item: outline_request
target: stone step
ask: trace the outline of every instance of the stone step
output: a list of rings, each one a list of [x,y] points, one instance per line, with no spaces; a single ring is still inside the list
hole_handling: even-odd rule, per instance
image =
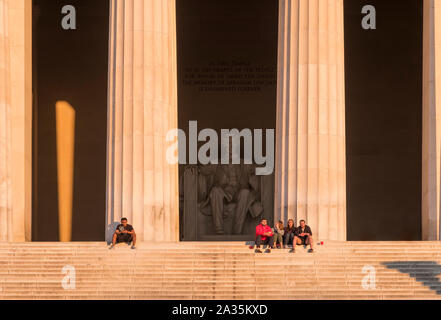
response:
[[[178,278],[174,277],[170,277],[170,280],[164,278],[155,280],[147,277],[133,277],[133,280],[128,283],[133,283],[136,281],[152,283],[156,284],[161,283],[172,283],[176,286],[176,283],[184,283],[188,282],[193,284],[198,283],[221,283],[232,284],[242,282],[268,284],[268,283],[280,286],[289,286],[287,282],[296,284],[301,283],[322,283],[326,284],[345,283],[349,283],[351,282],[360,284],[363,278],[362,276],[355,277],[347,276],[330,276],[325,276],[301,278],[285,278],[285,283],[279,283],[269,280],[266,281],[258,279],[237,277],[235,278],[206,278],[182,277]],[[48,281],[60,282],[63,277],[59,275],[49,275],[47,276],[43,276],[31,278],[29,277],[10,277],[7,279],[0,281],[0,287],[8,283],[12,283],[16,284],[23,283],[38,283]],[[382,276],[377,278],[377,283],[391,282],[407,284],[413,282],[432,284],[438,285],[438,282],[434,278],[429,276],[425,277],[418,277],[418,280],[408,277],[392,276],[386,277]],[[114,281],[122,282],[124,278],[100,277],[88,277],[90,278],[81,277],[81,280],[76,280],[83,283],[99,280],[103,283]]]
[[[157,289],[184,290],[198,290],[201,288],[212,290],[216,289],[234,289],[243,288],[263,290],[273,290],[276,286],[271,283],[223,283],[191,282],[178,284],[174,283],[127,283],[123,284],[120,282],[103,282],[99,283],[90,281],[92,282],[77,282],[76,286],[78,289],[91,288],[148,288],[153,290]],[[298,283],[294,282],[281,288],[276,290],[296,290],[305,286],[314,286],[310,288],[304,290],[315,290],[354,289],[361,290],[363,289],[361,281],[349,283],[342,282],[336,283],[331,283],[312,281],[314,282],[304,282]],[[2,292],[9,290],[28,288],[37,288],[40,290],[45,288],[58,289],[62,289],[61,281],[54,280],[35,283],[3,283],[1,287]],[[389,281],[389,285],[382,284],[378,284],[377,289],[386,288],[392,289],[411,288],[419,288],[429,290],[429,288],[417,283],[398,283],[396,288]],[[430,288],[438,290],[441,286],[433,284]]]
[[[311,289],[300,289],[296,287],[283,289],[271,287],[254,287],[250,288],[242,287],[224,287],[212,288],[196,287],[191,289],[187,288],[156,288],[146,287],[145,289],[136,287],[89,287],[77,288],[70,290],[66,290],[61,287],[53,287],[49,286],[38,288],[13,288],[3,289],[0,293],[0,295],[11,294],[26,294],[31,292],[45,295],[53,293],[66,294],[75,294],[79,292],[83,294],[88,293],[95,293],[100,292],[118,294],[122,292],[127,292],[124,294],[147,294],[151,296],[157,293],[178,294],[183,294],[192,292],[199,294],[252,294],[258,293],[268,295],[292,294],[299,295],[311,293],[320,294],[348,294],[352,293],[365,294],[396,294],[398,295],[419,293],[417,294],[431,295],[437,293],[427,288],[409,287],[406,291],[399,288],[378,288],[374,290],[366,290],[360,287],[345,287],[335,288],[327,287]]]
[[[254,250],[250,249],[247,247],[215,247],[209,248],[205,247],[183,248],[153,248],[137,246],[137,250],[128,250],[131,248],[127,246],[121,247],[117,247],[110,251],[106,246],[98,247],[72,248],[66,247],[55,248],[47,247],[30,247],[0,247],[0,253],[8,253],[12,250],[19,253],[28,252],[55,252],[64,253],[69,251],[73,251],[81,253],[85,253],[97,251],[100,252],[117,252],[121,251],[134,252],[146,252],[157,253],[166,250],[171,253],[187,253],[192,252],[198,254],[205,254],[225,252],[229,252],[233,253],[238,252],[243,252],[254,253]],[[405,251],[412,252],[419,250],[427,252],[433,252],[439,250],[441,246],[431,247],[423,246],[419,247],[415,246],[399,246],[395,247],[388,247],[378,248],[373,252],[401,252]],[[336,253],[373,253],[372,248],[367,247],[365,248],[344,248],[320,246],[314,249],[317,251]],[[297,246],[295,251],[302,252],[306,252],[310,247],[306,248]],[[286,252],[292,248],[288,248],[286,249],[273,249],[272,253],[281,252]]]
[[[18,256],[0,256],[0,261],[4,262],[15,261],[55,261],[78,260],[105,261],[120,260],[154,261],[169,262],[173,263],[179,261],[186,262],[208,261],[212,262],[233,261],[241,262],[253,260],[254,261],[276,261],[275,258],[279,261],[283,260],[316,261],[343,262],[348,260],[353,261],[362,261],[366,260],[375,261],[394,260],[415,262],[421,260],[426,261],[441,260],[441,255],[435,254],[406,254],[360,255],[332,255],[319,253],[309,254],[267,254],[251,255],[243,254],[238,257],[212,256],[212,257],[192,255],[172,256],[151,256],[147,254],[127,255],[107,255],[104,253],[94,253],[93,255],[85,256],[68,255],[62,256],[43,254],[37,255],[33,254]]]
[[[310,255],[304,247],[298,247],[295,254],[289,254],[288,250],[276,249],[270,254],[256,254],[243,243],[213,243],[181,243],[154,245],[140,243],[137,250],[130,250],[126,244],[119,245],[113,250],[108,250],[105,243],[48,243],[0,244],[0,299],[186,299],[389,299],[435,299],[441,297],[441,282],[438,277],[441,272],[441,242],[402,242],[398,243],[384,242],[328,242],[323,246],[318,246],[316,252]],[[65,276],[61,271],[65,265],[74,265],[76,273],[76,290],[64,290],[61,286],[61,281]],[[376,290],[366,290],[362,289],[362,279],[367,275],[362,271],[365,265],[372,265],[376,271]]]
[[[170,253],[187,253],[206,254],[227,252],[228,253],[234,253],[243,252],[254,253],[254,250],[247,247],[229,247],[219,248],[215,247],[211,248],[202,247],[188,248],[146,248],[138,246],[136,250],[130,250],[130,247],[126,246],[122,247],[117,247],[113,250],[109,250],[108,247],[96,247],[74,248],[43,248],[39,247],[5,248],[0,248],[0,252],[1,254],[13,252],[21,253],[30,252],[46,252],[63,253],[71,251],[80,253],[101,252],[146,252],[157,253],[166,251]],[[433,247],[421,246],[423,247],[410,247],[378,248],[374,251],[370,247],[362,248],[342,248],[321,246],[314,249],[319,252],[344,253],[359,253],[396,252],[408,252],[410,253],[418,251],[425,252],[435,252],[441,248],[441,246]],[[273,249],[271,253],[286,252],[292,249],[290,247],[285,249]],[[296,246],[296,252],[305,252],[309,251],[309,247],[307,248]]]
[[[181,258],[222,259],[235,259],[239,260],[245,257],[265,258],[274,256],[281,257],[303,257],[301,258],[314,257],[328,258],[335,257],[339,258],[346,257],[380,257],[384,256],[391,257],[395,255],[406,256],[414,256],[441,257],[440,249],[430,251],[416,250],[407,252],[398,250],[396,251],[371,253],[367,252],[334,252],[322,250],[317,250],[313,253],[309,253],[305,251],[296,250],[296,253],[289,253],[288,250],[278,251],[273,251],[270,253],[256,253],[248,251],[238,251],[234,252],[226,251],[222,251],[216,252],[212,251],[205,253],[192,251],[184,252],[152,252],[145,250],[125,250],[113,251],[78,252],[71,251],[59,252],[38,252],[30,250],[25,252],[4,253],[0,253],[0,259],[19,258],[25,258],[45,255],[49,258],[55,257],[60,258],[68,258],[72,257],[79,258],[88,258],[93,257],[99,254],[104,258],[108,257],[110,258],[118,256],[121,257],[148,257],[154,259],[177,259]]]

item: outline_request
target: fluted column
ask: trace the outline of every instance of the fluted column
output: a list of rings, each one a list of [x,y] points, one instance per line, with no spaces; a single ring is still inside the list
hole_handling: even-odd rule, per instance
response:
[[[0,0],[0,241],[14,241],[19,242],[31,239],[31,154],[32,150],[31,143],[32,135],[31,131],[32,105],[31,26],[31,18],[32,0]]]
[[[441,162],[441,0],[424,0],[423,48],[423,115],[422,168],[422,232],[423,240],[441,240],[440,231],[441,226],[440,222]]]
[[[150,241],[179,241],[178,176],[177,165],[169,165],[166,160],[166,131],[177,127],[177,90],[175,0],[111,0],[111,27],[109,73],[109,120],[108,163],[108,223],[118,221],[123,216],[128,218],[130,223],[134,225],[139,240]]]
[[[7,0],[0,0],[0,241],[12,241],[12,181],[11,158],[11,92],[10,83],[11,79],[10,66],[10,45],[8,21],[8,14],[9,8]]]
[[[277,218],[287,219],[292,218],[297,222],[301,219],[305,219],[315,232],[316,238],[334,240],[346,240],[346,198],[344,68],[344,33],[343,0],[280,0],[279,13],[278,94],[277,98],[276,187],[275,213]]]

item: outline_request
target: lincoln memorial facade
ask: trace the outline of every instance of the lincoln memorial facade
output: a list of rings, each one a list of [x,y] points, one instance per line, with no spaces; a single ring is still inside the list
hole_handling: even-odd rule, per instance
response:
[[[162,242],[252,239],[253,229],[260,217],[267,217],[271,222],[305,219],[318,240],[439,240],[441,236],[441,0],[371,1],[376,19],[375,28],[365,29],[362,24],[364,0],[264,0],[260,1],[136,0],[63,1],[59,0],[0,0],[0,241],[105,241],[114,223],[126,216],[134,227],[139,241]],[[198,121],[198,129],[275,129],[274,171],[272,175],[254,176],[245,168],[219,166],[211,171],[204,166],[173,164],[167,160],[170,130],[178,128],[189,134],[189,121]],[[216,180],[220,171],[239,185],[247,173],[246,180],[232,201],[216,200]],[[76,27],[63,30],[62,19],[74,12]]]

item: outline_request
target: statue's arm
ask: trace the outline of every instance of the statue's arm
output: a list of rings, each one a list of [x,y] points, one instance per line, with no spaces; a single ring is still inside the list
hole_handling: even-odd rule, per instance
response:
[[[259,192],[260,188],[260,186],[261,180],[259,176],[254,175],[250,175],[249,177],[249,181],[248,182],[251,187],[251,191],[252,190],[256,192]]]

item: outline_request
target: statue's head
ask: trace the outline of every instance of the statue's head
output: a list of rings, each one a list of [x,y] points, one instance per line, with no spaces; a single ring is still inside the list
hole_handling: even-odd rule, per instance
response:
[[[235,143],[232,142],[236,141],[232,138],[234,137],[229,137],[227,143],[222,143],[222,146],[221,146],[223,150],[222,153],[223,154],[227,153],[229,157],[228,163],[231,164],[233,164],[233,159],[238,159],[240,162],[240,142],[238,145]]]

